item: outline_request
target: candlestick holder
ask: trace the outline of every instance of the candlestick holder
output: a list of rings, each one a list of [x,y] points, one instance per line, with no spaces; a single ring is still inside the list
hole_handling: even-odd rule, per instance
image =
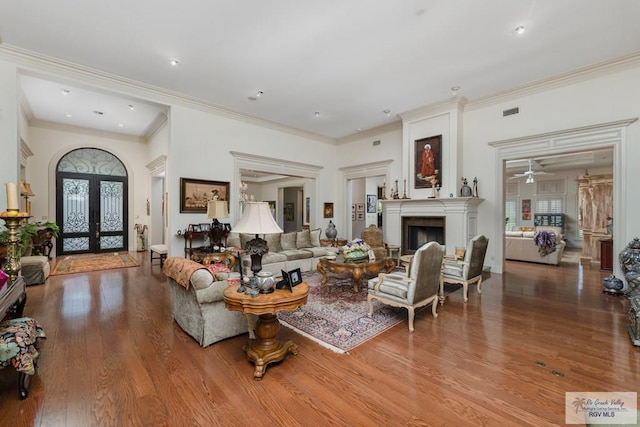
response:
[[[386,195],[386,184],[383,184],[381,191],[381,196],[380,200],[387,200]]]
[[[396,178],[394,187],[392,191],[392,198],[394,199],[398,199],[400,198],[399,196],[398,185],[398,181]]]
[[[19,244],[18,229],[20,221],[24,218],[18,216],[18,209],[9,209],[9,210],[1,213],[0,216],[4,221],[8,230],[7,249],[7,257],[3,269],[9,276],[9,281],[13,284],[16,280],[21,269],[21,266],[19,254]]]
[[[406,189],[406,179],[404,179],[403,182],[403,194],[402,199],[411,199],[407,196]]]

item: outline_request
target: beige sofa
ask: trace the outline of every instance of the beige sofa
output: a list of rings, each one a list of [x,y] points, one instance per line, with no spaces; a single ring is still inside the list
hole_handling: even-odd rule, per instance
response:
[[[223,292],[227,287],[227,273],[216,273],[216,277],[202,265],[190,260],[179,257],[168,257],[164,263],[163,274],[168,277],[173,305],[173,316],[178,325],[191,336],[203,347],[207,346],[221,340],[248,332],[249,327],[247,318],[241,312],[227,310],[224,301]]]
[[[302,272],[315,270],[319,260],[327,254],[331,247],[322,246],[320,242],[321,229],[297,231],[296,232],[273,234],[267,234],[261,237],[265,239],[270,250],[262,258],[262,271],[268,271],[277,276],[281,275],[281,270],[290,271],[299,268]],[[232,233],[227,239],[227,247],[245,248],[247,242],[255,238],[254,234],[242,234]],[[249,255],[242,255],[240,264],[244,275],[251,275],[251,260]]]
[[[514,230],[505,232],[505,258],[511,260],[524,261],[554,265],[558,265],[562,259],[562,255],[566,246],[566,242],[563,239],[561,227],[543,226],[536,226],[534,231],[523,231],[518,227],[514,227]],[[535,245],[534,240],[535,233],[539,231],[547,231],[556,233],[556,249],[555,251],[543,256],[539,253],[539,247]]]

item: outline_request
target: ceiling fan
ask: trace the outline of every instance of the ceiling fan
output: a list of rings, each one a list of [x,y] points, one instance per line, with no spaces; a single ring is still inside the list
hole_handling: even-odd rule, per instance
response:
[[[534,183],[534,175],[552,175],[552,173],[550,173],[542,171],[533,171],[532,166],[533,168],[533,159],[528,159],[529,169],[523,173],[518,173],[513,175],[510,179],[518,179],[523,177],[527,177],[525,183],[530,184],[530,183]]]

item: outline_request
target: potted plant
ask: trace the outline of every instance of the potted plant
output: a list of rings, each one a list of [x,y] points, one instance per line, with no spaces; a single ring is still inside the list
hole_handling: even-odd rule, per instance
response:
[[[23,223],[18,226],[18,234],[19,244],[21,247],[23,256],[29,253],[30,249],[35,245],[42,244],[42,241],[47,241],[54,237],[59,237],[59,226],[55,223],[46,221],[48,222]],[[0,246],[7,246],[9,234],[5,226],[0,226]],[[2,256],[0,252],[0,257]]]

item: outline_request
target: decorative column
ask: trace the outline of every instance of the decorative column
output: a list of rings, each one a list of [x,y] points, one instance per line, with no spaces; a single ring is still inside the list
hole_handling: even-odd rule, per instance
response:
[[[13,284],[17,278],[21,267],[19,252],[19,247],[18,228],[21,218],[17,216],[19,213],[17,209],[10,209],[10,210],[0,213],[0,217],[3,219],[8,230],[7,253],[6,262],[3,269],[9,276],[10,283]]]

